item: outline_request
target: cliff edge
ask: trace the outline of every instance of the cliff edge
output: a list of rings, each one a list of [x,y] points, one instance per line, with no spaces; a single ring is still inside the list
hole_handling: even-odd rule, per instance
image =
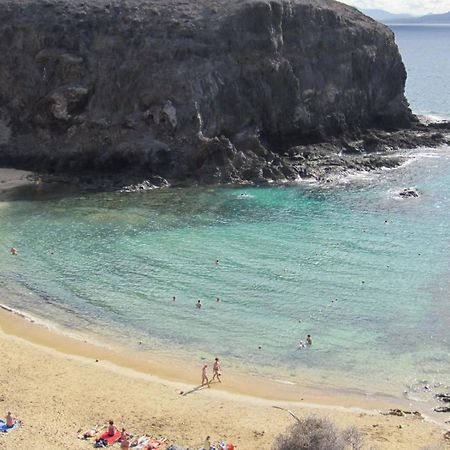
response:
[[[285,161],[295,159],[295,149],[302,145],[321,142],[371,128],[391,129],[408,128],[413,118],[404,95],[406,73],[391,31],[353,8],[331,0],[142,0],[109,1],[105,0],[30,0],[12,1],[0,0],[0,165],[53,173],[129,173],[206,183],[292,179],[302,175],[301,169]]]

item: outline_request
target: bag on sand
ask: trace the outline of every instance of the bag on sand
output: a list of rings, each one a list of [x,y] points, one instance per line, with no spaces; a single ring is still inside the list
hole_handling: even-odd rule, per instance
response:
[[[103,448],[108,446],[108,442],[104,439],[101,438],[97,439],[94,445],[94,448]]]

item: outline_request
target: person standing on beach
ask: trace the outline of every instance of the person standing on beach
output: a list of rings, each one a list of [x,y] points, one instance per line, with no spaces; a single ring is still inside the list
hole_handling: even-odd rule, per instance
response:
[[[207,372],[208,365],[206,364],[205,364],[202,369],[202,380],[201,385],[203,386],[206,384],[208,387],[209,388],[210,386],[208,377]]]
[[[213,366],[213,376],[211,381],[214,381],[216,377],[220,384],[221,382],[220,378],[221,374],[221,368],[219,358],[216,357]]]

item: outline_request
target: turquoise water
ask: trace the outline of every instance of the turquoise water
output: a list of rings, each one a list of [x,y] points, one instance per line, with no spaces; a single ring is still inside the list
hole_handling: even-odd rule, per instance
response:
[[[297,379],[300,373],[320,374],[321,381],[335,386],[335,379],[345,375],[348,385],[367,390],[384,390],[387,379],[399,393],[406,384],[428,377],[443,381],[450,375],[448,347],[450,337],[447,281],[449,273],[450,163],[448,149],[440,149],[399,169],[350,179],[330,187],[314,185],[250,188],[203,188],[158,190],[146,193],[104,193],[85,195],[38,195],[34,198],[4,202],[0,210],[1,229],[0,248],[18,247],[20,255],[14,259],[5,250],[0,257],[2,281],[22,294],[9,301],[9,305],[74,328],[95,330],[116,340],[128,339],[133,347],[141,339],[144,347],[180,351],[194,359],[218,354],[231,365],[263,373],[280,366],[285,377]],[[420,199],[400,200],[397,195],[403,186],[415,185],[422,193]],[[310,333],[314,338],[313,348],[299,351],[296,344]],[[205,306],[199,311],[193,305],[201,298]]]
[[[204,357],[221,356],[224,365],[266,375],[302,383],[321,383],[328,386],[399,395],[409,386],[419,391],[422,382],[446,384],[450,376],[449,280],[450,254],[450,149],[409,151],[410,163],[398,169],[345,178],[330,185],[305,183],[291,186],[250,188],[234,187],[166,189],[140,193],[23,192],[0,201],[0,285],[3,303],[74,330],[93,332],[109,340],[145,350],[152,349],[179,354],[196,364]],[[397,192],[414,185],[422,195],[417,199],[401,200]],[[314,343],[311,349],[297,350],[297,342],[311,333]],[[449,110],[432,102],[422,109],[442,113]],[[20,249],[18,258],[7,254],[11,245]],[[199,298],[205,306],[199,311],[194,305]],[[420,100],[427,103],[428,90]]]

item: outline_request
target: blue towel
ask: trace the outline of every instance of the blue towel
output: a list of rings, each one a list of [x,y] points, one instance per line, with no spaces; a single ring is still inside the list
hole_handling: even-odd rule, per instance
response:
[[[20,427],[21,423],[18,419],[12,427],[8,427],[7,428],[6,423],[4,420],[0,419],[0,432],[8,432]]]

